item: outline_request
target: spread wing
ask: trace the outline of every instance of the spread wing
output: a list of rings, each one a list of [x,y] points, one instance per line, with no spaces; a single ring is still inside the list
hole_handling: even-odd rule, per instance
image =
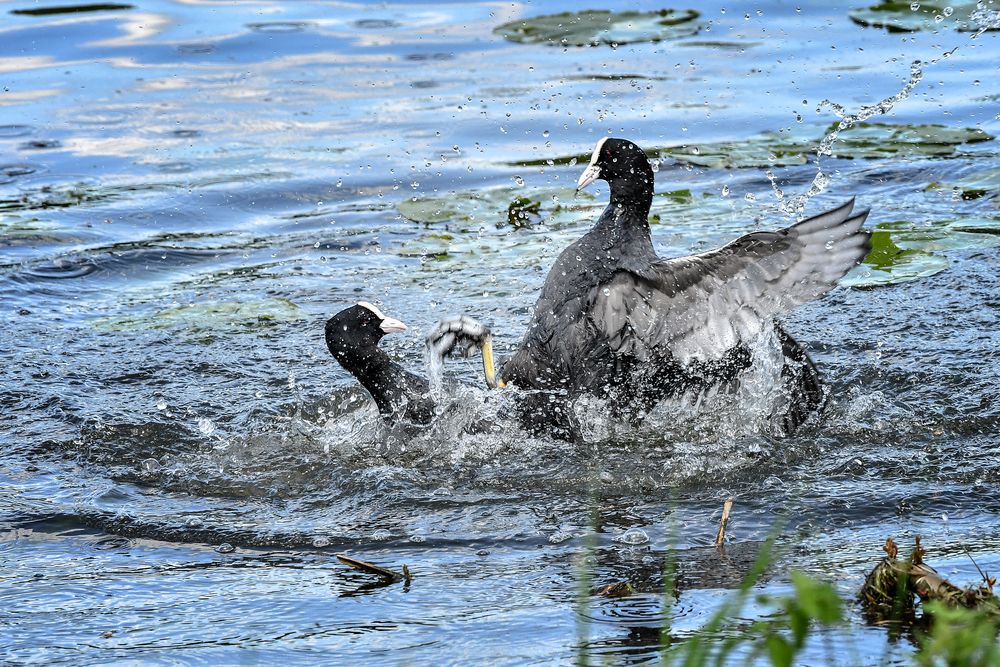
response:
[[[696,360],[708,361],[721,359],[728,349],[754,338],[775,317],[830,291],[841,277],[862,260],[870,248],[869,233],[860,229],[869,211],[852,214],[854,199],[842,206],[774,232],[754,232],[714,251],[654,263],[651,274],[643,276],[623,271],[595,289],[589,316],[592,325],[606,336],[613,352],[643,359],[668,354],[683,364]]]

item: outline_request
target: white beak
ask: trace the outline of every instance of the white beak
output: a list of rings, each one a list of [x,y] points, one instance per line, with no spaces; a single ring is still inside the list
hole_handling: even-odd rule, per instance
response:
[[[381,330],[385,333],[403,332],[407,330],[407,326],[400,321],[395,319],[386,317],[382,321],[380,325]]]
[[[584,171],[579,178],[576,188],[577,191],[581,190],[597,179],[600,175],[600,167],[594,164],[590,164]]]

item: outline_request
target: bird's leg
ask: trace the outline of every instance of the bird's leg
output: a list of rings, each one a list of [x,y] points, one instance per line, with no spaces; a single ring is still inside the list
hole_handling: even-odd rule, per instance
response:
[[[497,379],[492,347],[492,336],[489,328],[471,317],[463,315],[450,317],[439,321],[426,337],[425,342],[428,352],[439,359],[455,354],[471,358],[478,350],[482,354],[485,379],[490,388],[504,388],[505,382]]]

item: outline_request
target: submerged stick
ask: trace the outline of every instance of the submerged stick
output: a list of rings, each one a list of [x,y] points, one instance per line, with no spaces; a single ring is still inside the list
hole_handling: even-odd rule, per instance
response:
[[[725,531],[733,504],[734,503],[733,498],[729,497],[724,503],[722,515],[718,531],[715,540],[715,546],[719,547],[723,546],[725,535]]]
[[[376,575],[391,581],[404,581],[409,584],[412,578],[408,567],[404,564],[401,573],[374,564],[366,561],[359,560],[341,553],[334,554],[340,562],[353,568],[367,573]]]

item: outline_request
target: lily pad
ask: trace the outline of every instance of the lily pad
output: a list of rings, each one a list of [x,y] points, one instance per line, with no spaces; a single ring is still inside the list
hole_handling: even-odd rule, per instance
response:
[[[165,329],[180,327],[195,331],[218,330],[253,330],[272,325],[279,321],[294,321],[303,318],[300,308],[288,299],[265,299],[259,301],[198,303],[153,311],[142,315],[102,318],[95,321],[95,326],[104,330],[125,331],[143,329]]]
[[[437,197],[414,197],[398,204],[400,213],[410,220],[434,225],[421,235],[392,246],[391,252],[406,257],[420,257],[423,261],[448,262],[450,267],[481,261],[481,257],[499,252],[510,255],[510,263],[522,266],[533,266],[544,253],[549,240],[581,222],[595,220],[604,204],[595,202],[593,194],[570,189],[501,187],[488,190],[460,191]],[[425,263],[425,268],[432,268],[431,264]]]
[[[837,157],[866,159],[900,156],[945,156],[953,154],[956,146],[993,140],[993,136],[978,128],[954,127],[937,124],[897,124],[873,122],[859,124],[842,131],[832,148],[832,154]]]
[[[952,1],[942,5],[924,2],[911,2],[907,0],[884,0],[877,4],[864,8],[851,10],[848,14],[851,20],[860,25],[885,29],[890,32],[902,32],[933,31],[945,29],[964,31],[977,31],[981,27],[971,15],[977,10],[977,1]],[[999,30],[1000,26],[988,26],[987,30]]]
[[[990,169],[983,171],[977,172],[962,178],[950,184],[953,190],[957,192],[964,199],[977,199],[981,198],[1000,199],[1000,169]]]
[[[655,11],[643,12],[636,11],[614,12],[603,10],[589,10],[578,12],[570,12],[532,17],[506,23],[494,29],[494,33],[514,42],[531,44],[540,43],[556,46],[588,46],[602,44],[623,44],[658,41],[683,38],[697,34],[702,26],[697,20],[700,13],[692,9],[663,9]]]
[[[822,138],[831,128],[816,128],[798,129],[793,132],[780,132],[768,131],[744,140],[678,145],[646,149],[646,154],[652,158],[665,157],[689,164],[712,168],[767,168],[805,164],[815,152]],[[993,140],[994,136],[978,128],[954,127],[936,124],[901,124],[872,122],[860,123],[841,132],[831,149],[833,157],[849,159],[871,159],[905,156],[949,156],[955,154],[958,146]],[[571,165],[589,160],[589,153],[520,162],[516,166]]]
[[[840,282],[845,285],[855,287],[873,287],[901,283],[935,275],[947,269],[950,263],[943,252],[1000,245],[1000,221],[963,219],[956,221],[937,221],[927,225],[915,225],[908,221],[881,222],[872,233],[872,248],[861,265]]]
[[[411,221],[428,224],[448,222],[467,223],[479,222],[502,226],[511,223],[510,217],[513,210],[515,216],[520,212],[546,219],[561,211],[564,206],[573,204],[576,198],[578,203],[594,198],[588,193],[577,194],[571,188],[531,190],[524,193],[507,188],[495,188],[488,190],[452,193],[446,196],[434,197],[412,197],[399,203],[398,208],[401,215]]]
[[[768,132],[744,141],[692,144],[662,148],[658,151],[661,156],[671,157],[686,163],[713,168],[779,167],[805,164],[812,146],[804,142],[796,142],[776,132]]]

